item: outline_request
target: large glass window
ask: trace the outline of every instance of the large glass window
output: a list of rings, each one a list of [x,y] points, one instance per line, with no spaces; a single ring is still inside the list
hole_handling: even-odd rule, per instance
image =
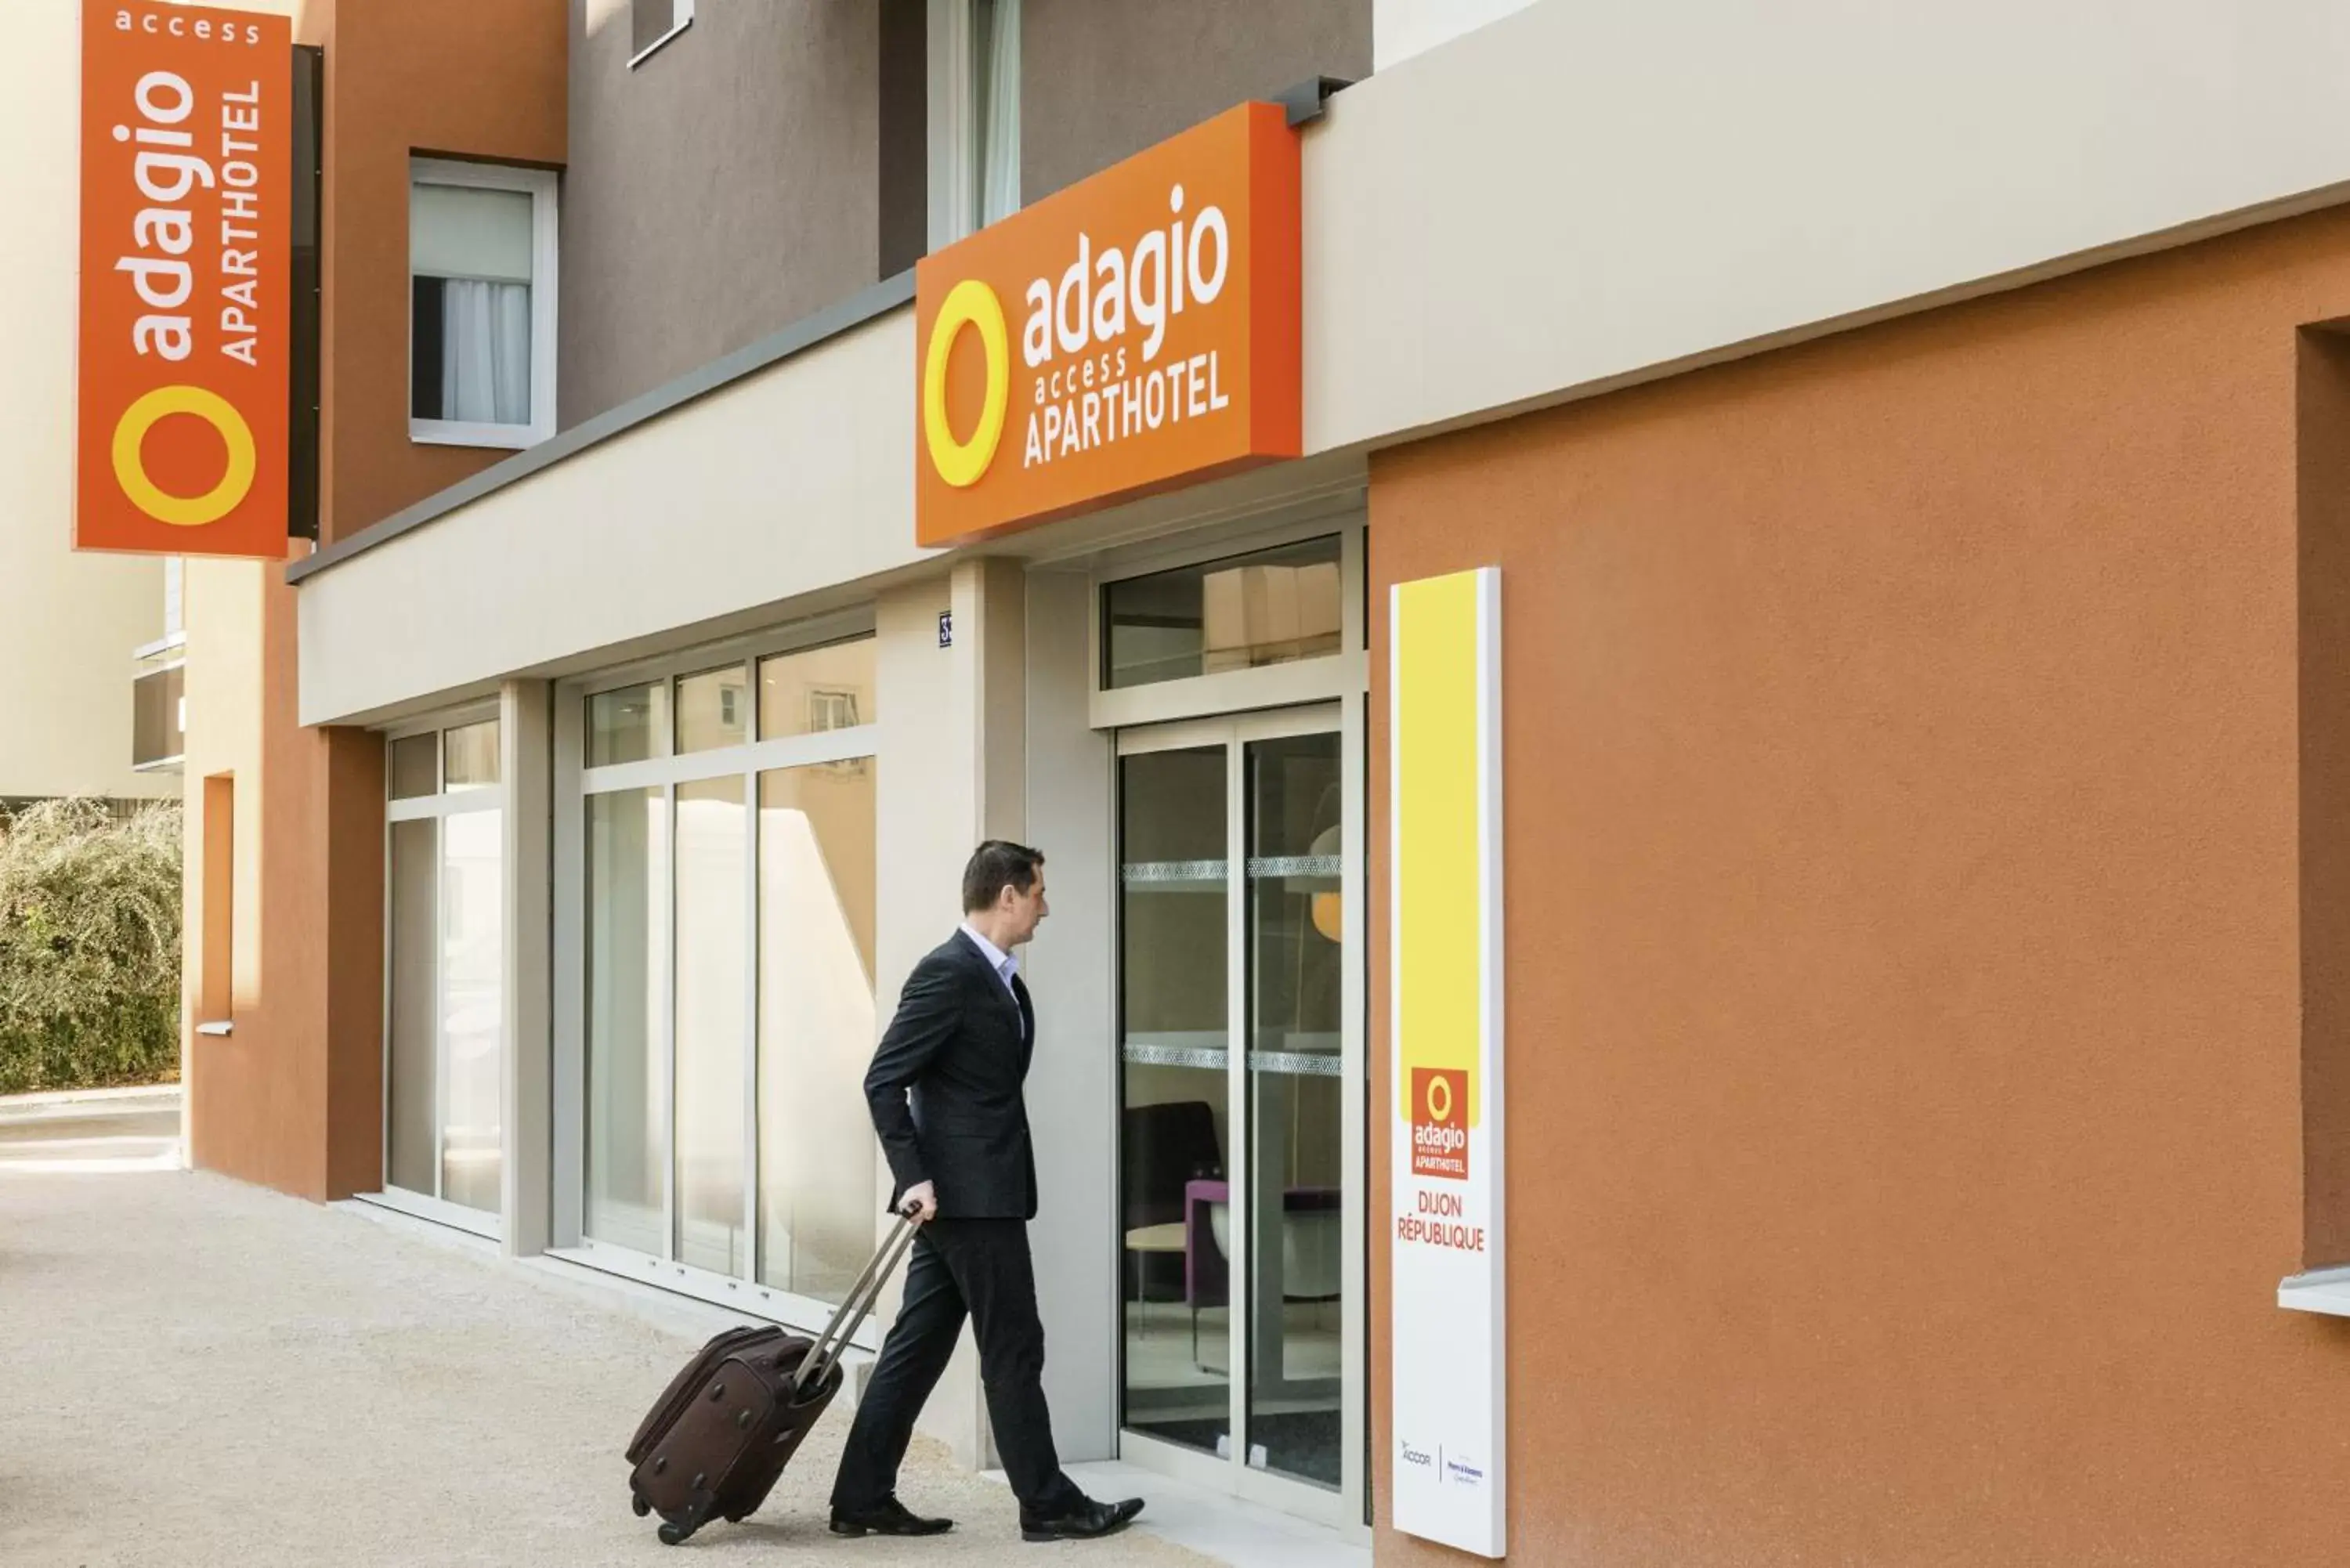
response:
[[[679,680],[677,683],[677,752],[683,753],[713,749],[743,743],[749,734],[748,681],[743,666],[738,663]]]
[[[451,815],[442,823],[442,1035],[446,1077],[443,1094],[442,1191],[448,1201],[494,1213],[501,1210],[503,1058],[503,826],[501,813],[484,810]]]
[[[873,758],[858,757],[769,771],[759,778],[759,881],[758,1148],[762,1234],[761,1281],[818,1300],[837,1301],[871,1250],[873,1220],[881,1204],[862,1086],[875,1036],[876,780]]]
[[[1226,747],[1216,744],[1127,755],[1119,763],[1120,1035],[1123,1063],[1123,1230],[1126,1272],[1125,1422],[1130,1428],[1184,1446],[1229,1456],[1232,1435],[1226,1249],[1213,1250],[1213,1217],[1222,1210],[1231,1147],[1228,973],[1230,890]]]
[[[1114,690],[1327,656],[1340,652],[1342,638],[1341,544],[1335,535],[1226,559],[1113,582],[1103,589],[1103,684]]]
[[[836,1303],[870,1251],[880,1204],[861,1082],[874,1044],[875,644],[864,639],[734,660],[585,696],[588,1086],[587,1238],[746,1285]],[[657,784],[639,766],[604,784],[598,769],[651,762]]]
[[[1123,1425],[1129,1431],[1333,1492],[1346,1482],[1348,1166],[1345,822],[1347,798],[1337,713],[1313,711],[1211,722],[1123,737],[1118,768],[1119,905],[1118,1007],[1123,1097],[1121,1196],[1125,1271]]]
[[[396,738],[389,745],[385,1182],[387,1189],[489,1216],[502,1210],[504,1043],[504,845],[498,722],[493,720]]]
[[[743,1107],[744,1095],[748,824],[743,780],[738,775],[683,783],[676,788],[677,872],[675,881],[675,1132],[678,1213],[677,1257],[690,1265],[733,1277],[745,1272]]]
[[[650,1254],[664,1251],[667,1157],[660,1122],[667,1109],[664,1013],[667,993],[667,801],[664,788],[624,789],[591,796],[586,804],[587,1129],[586,1170],[588,1233]]]
[[[389,1133],[386,1179],[393,1187],[428,1195],[434,1193],[438,1149],[437,1111],[439,1009],[437,996],[438,820],[425,817],[390,825]]]

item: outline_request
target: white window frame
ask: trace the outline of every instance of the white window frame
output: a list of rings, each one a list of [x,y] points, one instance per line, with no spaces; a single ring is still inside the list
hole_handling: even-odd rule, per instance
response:
[[[1263,519],[1245,531],[1188,536],[1180,543],[1113,550],[1097,558],[1091,580],[1088,624],[1089,726],[1107,730],[1330,701],[1367,693],[1369,685],[1364,609],[1365,556],[1363,514],[1359,502],[1325,503],[1297,506],[1280,521]],[[1112,583],[1335,535],[1340,540],[1341,635],[1339,652],[1317,658],[1114,689],[1104,684],[1104,591]]]
[[[758,1053],[759,775],[773,769],[881,757],[880,728],[871,714],[856,727],[684,753],[676,751],[674,681],[738,662],[744,668],[754,735],[760,659],[877,636],[875,616],[866,607],[615,667],[558,683],[556,691],[554,1097],[554,1185],[549,1255],[772,1321],[811,1329],[829,1320],[833,1305],[759,1280],[765,1248],[759,1206],[757,1064]],[[661,940],[671,944],[670,995],[658,1041],[670,1168],[663,1178],[662,1252],[657,1255],[586,1234],[586,806],[589,797],[608,792],[660,788],[673,825],[678,784],[737,774],[744,780],[747,860],[743,891],[746,940],[743,1086],[745,1269],[731,1276],[684,1263],[674,1256],[677,1226],[673,1094],[675,865],[660,907]],[[655,754],[642,761],[588,767],[585,704],[596,693],[663,680],[671,684],[666,728],[657,735]],[[849,1342],[862,1350],[878,1350],[883,1325],[869,1319]]]
[[[628,63],[629,69],[634,70],[690,27],[695,16],[695,0],[671,0],[671,24],[668,30],[630,57]]]
[[[928,248],[933,253],[971,234],[982,226],[977,184],[983,172],[976,167],[981,146],[974,72],[979,48],[972,0],[927,0],[928,79],[927,131]]]
[[[505,1213],[474,1210],[441,1196],[445,1169],[440,1150],[446,1126],[446,1085],[441,1072],[445,1054],[444,1019],[440,995],[446,897],[440,877],[442,850],[441,832],[435,829],[435,940],[431,960],[434,976],[435,1012],[433,1021],[434,1192],[421,1194],[390,1183],[392,1090],[391,1075],[392,934],[391,833],[395,824],[488,811],[505,812],[509,792],[506,783],[449,791],[446,779],[446,732],[501,718],[500,705],[492,701],[409,722],[380,731],[385,751],[385,821],[382,848],[384,871],[382,960],[384,979],[380,1032],[381,1086],[380,1153],[378,1190],[356,1195],[366,1201],[494,1241],[504,1240]],[[436,736],[436,792],[429,795],[392,798],[391,748],[399,742],[428,734]],[[500,1039],[502,1058],[515,1048],[512,1038]],[[513,1115],[512,1107],[502,1107],[502,1117]]]
[[[1345,949],[1341,1008],[1341,1162],[1349,1178],[1342,1188],[1341,1480],[1336,1489],[1253,1468],[1241,1447],[1224,1458],[1186,1448],[1124,1423],[1122,1388],[1116,1452],[1119,1460],[1332,1528],[1351,1542],[1368,1543],[1363,1508],[1370,1480],[1362,1461],[1371,1381],[1367,1355],[1369,1330],[1367,1215],[1370,1194],[1367,1031],[1367,943],[1358,939]],[[1351,693],[1338,701],[1185,719],[1119,730],[1112,738],[1118,759],[1207,744],[1224,751],[1228,841],[1220,874],[1226,886],[1227,1020],[1246,1017],[1249,927],[1246,815],[1235,808],[1245,797],[1245,754],[1249,745],[1289,736],[1334,734],[1339,741],[1343,789],[1341,916],[1347,931],[1365,932],[1366,694]],[[1232,1285],[1225,1333],[1227,1367],[1243,1367],[1253,1354],[1240,1307],[1253,1267],[1250,1226],[1234,1220],[1225,1254]],[[1250,1103],[1253,1047],[1224,1053],[1226,1104],[1236,1113]],[[1252,1213],[1253,1170],[1244,1154],[1227,1160],[1228,1211],[1237,1217]],[[1253,1379],[1228,1374],[1229,1432],[1244,1432]],[[1114,1343],[1122,1345],[1128,1330],[1121,1287],[1110,1293]],[[1111,951],[1123,952],[1124,900],[1113,895]],[[1127,1064],[1118,1071],[1121,1104]],[[1124,1377],[1123,1355],[1112,1376]],[[1123,1170],[1122,1151],[1111,1168]]]
[[[558,182],[555,171],[515,166],[413,157],[410,161],[410,185],[425,184],[523,192],[533,198],[531,422],[524,425],[409,418],[410,438],[414,443],[519,450],[550,438],[556,431],[558,231]],[[413,409],[414,348],[412,237],[407,340],[408,408]]]

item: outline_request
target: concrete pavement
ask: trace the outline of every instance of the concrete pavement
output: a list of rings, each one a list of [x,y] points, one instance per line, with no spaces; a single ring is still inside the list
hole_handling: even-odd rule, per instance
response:
[[[629,1510],[621,1450],[637,1419],[695,1341],[589,1293],[446,1243],[205,1174],[139,1168],[156,1112],[108,1109],[99,1121],[47,1120],[47,1153],[22,1119],[0,1130],[0,1563],[32,1565],[358,1568],[808,1561],[856,1565],[1035,1563],[1038,1552],[1087,1564],[1204,1565],[1215,1561],[1143,1532],[1080,1546],[1033,1548],[1018,1542],[1014,1501],[999,1485],[953,1470],[941,1449],[918,1444],[902,1489],[911,1504],[957,1517],[956,1532],[932,1542],[839,1542],[824,1530],[823,1501],[847,1417],[828,1415],[761,1515],[666,1550]]]
[[[0,1171],[54,1174],[109,1173],[130,1170],[165,1171],[179,1167],[182,1094],[178,1085],[0,1096]]]

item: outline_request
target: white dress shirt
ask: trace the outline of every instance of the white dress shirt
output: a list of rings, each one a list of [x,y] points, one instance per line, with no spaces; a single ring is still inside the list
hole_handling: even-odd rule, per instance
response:
[[[961,927],[962,931],[974,944],[1009,992],[1013,990],[1013,981],[1018,968],[1018,959],[998,948],[966,920]]]

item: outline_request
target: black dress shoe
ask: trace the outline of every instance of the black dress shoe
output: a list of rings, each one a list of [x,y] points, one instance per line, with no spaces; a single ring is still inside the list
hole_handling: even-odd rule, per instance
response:
[[[1095,1539],[1114,1534],[1124,1529],[1143,1511],[1144,1501],[1137,1498],[1111,1504],[1081,1498],[1075,1506],[1059,1515],[1039,1515],[1022,1510],[1021,1523],[1023,1539],[1028,1542]]]
[[[927,1519],[913,1514],[893,1495],[879,1504],[861,1510],[833,1509],[829,1525],[832,1533],[854,1539],[870,1535],[895,1536],[931,1536],[951,1532],[953,1522],[947,1519]]]

